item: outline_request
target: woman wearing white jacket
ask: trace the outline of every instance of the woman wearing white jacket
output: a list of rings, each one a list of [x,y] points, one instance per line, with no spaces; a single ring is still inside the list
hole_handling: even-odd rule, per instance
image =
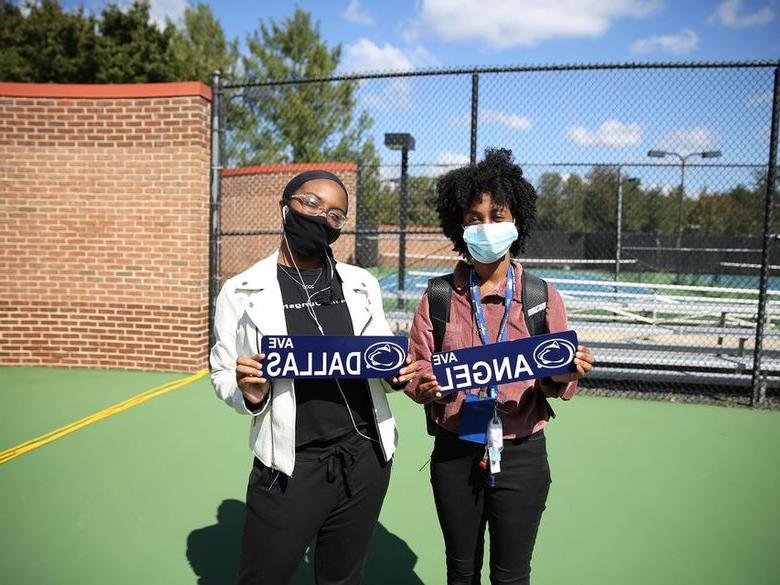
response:
[[[325,171],[308,171],[293,178],[285,189],[280,203],[283,231],[280,250],[225,283],[218,297],[214,324],[216,341],[210,356],[212,382],[219,397],[238,412],[251,418],[249,446],[255,456],[247,492],[247,503],[238,584],[288,584],[312,540],[316,537],[314,567],[318,584],[356,584],[362,581],[363,565],[389,481],[392,457],[398,438],[385,392],[401,388],[414,377],[419,365],[409,362],[393,380],[269,380],[264,377],[260,340],[263,335],[392,335],[384,313],[378,281],[364,269],[335,261],[329,247],[338,237],[346,219],[348,200],[346,188],[337,176]]]

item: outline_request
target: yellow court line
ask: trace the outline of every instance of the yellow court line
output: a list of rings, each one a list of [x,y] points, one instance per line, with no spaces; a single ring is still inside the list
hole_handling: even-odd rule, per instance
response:
[[[108,407],[93,414],[40,436],[0,452],[0,465],[13,459],[65,436],[88,425],[131,408],[151,399],[187,385],[202,378],[208,374],[208,369],[203,369],[183,379],[172,381],[143,392],[124,401]]]

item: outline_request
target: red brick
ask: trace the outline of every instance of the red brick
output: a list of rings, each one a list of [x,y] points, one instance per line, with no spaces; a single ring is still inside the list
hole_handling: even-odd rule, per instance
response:
[[[132,99],[18,98],[0,97],[0,156],[7,181],[0,189],[0,268],[5,277],[0,282],[0,365],[34,365],[195,371],[205,366],[207,353],[208,221],[209,155],[210,103],[199,96]],[[174,114],[186,107],[199,113],[183,125],[159,118],[166,107]],[[190,133],[204,139],[183,149],[174,146]],[[187,261],[176,267],[171,266],[171,249]],[[167,359],[179,350],[183,354],[175,360]]]

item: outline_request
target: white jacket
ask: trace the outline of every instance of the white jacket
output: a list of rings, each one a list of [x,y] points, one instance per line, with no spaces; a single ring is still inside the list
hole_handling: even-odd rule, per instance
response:
[[[283,335],[287,333],[281,293],[277,277],[278,251],[225,282],[217,299],[214,326],[216,341],[210,352],[211,379],[218,396],[239,413],[252,417],[249,445],[255,456],[265,465],[292,477],[295,461],[295,436],[296,406],[294,382],[288,379],[278,379],[273,382],[271,395],[259,412],[253,412],[246,407],[242,394],[237,384],[235,371],[237,355],[251,356],[259,353],[259,343],[262,335]],[[363,268],[336,262],[336,269],[343,282],[343,291],[356,335],[393,335],[384,315],[381,293],[377,280]],[[385,393],[393,390],[384,380],[370,379],[368,383],[372,405],[383,454],[386,460],[391,460],[397,444],[397,432]]]

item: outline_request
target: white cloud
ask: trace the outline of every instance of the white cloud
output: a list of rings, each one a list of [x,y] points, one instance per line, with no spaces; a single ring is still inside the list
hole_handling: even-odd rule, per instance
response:
[[[418,44],[407,51],[412,61],[416,66],[421,68],[428,67],[436,67],[440,65],[440,61],[423,46]]]
[[[374,24],[374,20],[372,16],[360,6],[360,0],[350,0],[347,8],[341,15],[341,17],[351,23],[370,26]]]
[[[657,11],[661,6],[660,0],[558,0],[554,2],[547,0],[421,0],[419,13],[406,37],[412,39],[430,33],[445,41],[480,41],[495,49],[503,49],[519,46],[532,46],[543,41],[559,38],[589,38],[601,36],[608,30],[614,20],[624,18],[643,18]]]
[[[773,94],[771,90],[763,93],[754,95],[746,101],[746,106],[751,108],[770,104],[772,103]]]
[[[757,141],[764,143],[769,143],[771,136],[771,127],[770,123],[767,123],[755,131],[755,137]]]
[[[464,114],[462,115],[451,115],[448,119],[449,125],[456,127],[470,127],[470,114]]]
[[[150,19],[161,28],[165,27],[166,17],[175,23],[179,23],[183,16],[184,12],[188,5],[187,0],[151,0],[150,5]]]
[[[633,53],[645,54],[654,52],[658,50],[665,52],[676,54],[686,54],[691,52],[697,48],[699,40],[697,33],[690,29],[683,29],[677,34],[654,36],[647,38],[634,41],[630,46],[630,51]]]
[[[504,112],[488,109],[481,109],[479,118],[481,122],[488,124],[493,124],[506,127],[513,130],[528,131],[531,127],[531,123],[528,118],[514,113]]]
[[[774,20],[776,15],[773,9],[768,6],[756,11],[749,13],[741,13],[743,0],[725,0],[720,3],[715,12],[710,18],[710,21],[719,23],[727,27],[737,29],[765,25]]]
[[[390,110],[409,110],[413,108],[413,103],[411,99],[412,87],[411,83],[408,79],[402,78],[395,78],[386,82],[385,87],[377,93],[361,95],[360,100],[360,105],[365,109],[389,111]]]
[[[527,131],[532,127],[532,123],[527,117],[511,112],[506,112],[485,108],[481,108],[479,112],[479,122],[483,124],[501,126],[518,131]],[[471,119],[469,113],[461,116],[452,116],[449,120],[450,125],[458,127],[470,127]]]
[[[411,61],[402,50],[386,42],[382,48],[364,37],[354,44],[346,46],[344,64],[344,69],[351,71],[409,70],[414,68]]]
[[[344,52],[344,59],[340,68],[344,72],[350,73],[355,72],[380,71],[402,71],[414,69],[414,65],[411,58],[402,50],[388,43],[381,47],[366,38],[362,38],[355,43],[346,46]]]
[[[470,157],[467,155],[450,151],[443,151],[438,154],[436,161],[437,164],[442,165],[462,166],[470,163]]]
[[[470,164],[470,157],[464,154],[451,151],[443,151],[438,154],[434,165],[427,167],[421,174],[431,177],[437,177],[446,173],[455,168]]]
[[[379,178],[380,182],[387,183],[397,183],[399,179],[400,175],[400,171],[398,166],[394,164],[390,165],[385,164],[378,166],[379,174]]]
[[[646,185],[645,189],[649,191],[653,191],[658,190],[664,195],[668,195],[675,191],[680,185],[674,185],[658,183],[650,183]]]
[[[668,134],[663,137],[660,144],[661,149],[685,154],[713,149],[718,146],[719,140],[718,134],[705,126],[699,126],[689,129],[682,129]]]
[[[164,29],[166,22],[166,17],[175,24],[180,25],[183,20],[184,11],[188,6],[188,0],[150,0],[150,21],[156,25],[159,29]],[[97,16],[110,4],[117,5],[124,13],[128,10],[133,0],[115,0],[110,2],[107,0],[92,0],[90,1],[81,3],[89,14]]]
[[[597,128],[592,131],[583,126],[572,126],[567,129],[567,136],[569,140],[580,146],[604,146],[610,148],[623,148],[640,144],[642,137],[642,129],[638,123],[623,123],[615,119],[605,121]]]

